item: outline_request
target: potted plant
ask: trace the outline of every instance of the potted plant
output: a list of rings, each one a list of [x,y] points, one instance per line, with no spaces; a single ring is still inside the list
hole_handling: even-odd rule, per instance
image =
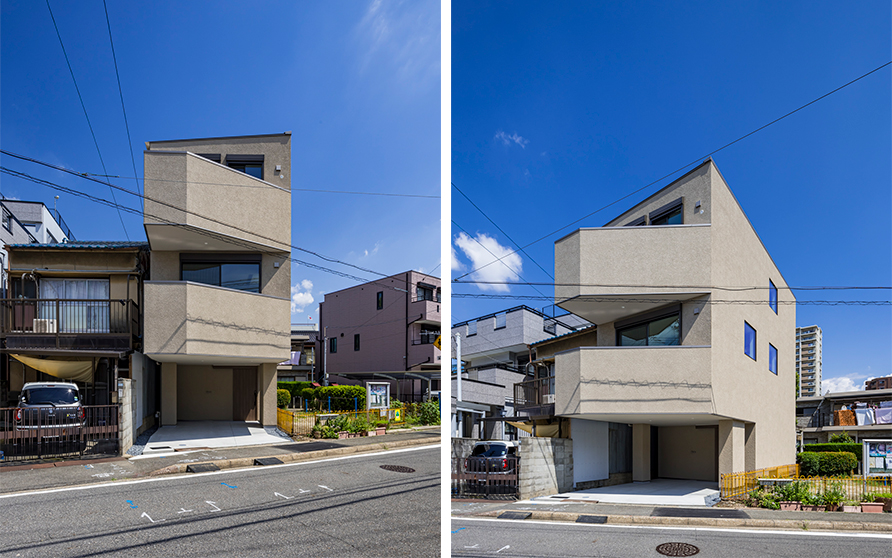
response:
[[[801,507],[802,511],[825,511],[825,503],[823,497],[820,495],[807,494],[802,498]]]
[[[376,424],[376,435],[382,435],[386,434],[387,421],[378,421]]]
[[[883,502],[883,510],[886,512],[892,512],[892,492],[882,493],[874,494],[874,502]]]
[[[838,511],[841,504],[845,498],[845,494],[839,481],[832,481],[830,487],[825,489],[821,494],[821,496],[826,506],[826,511]]]
[[[809,495],[808,490],[808,484],[803,481],[795,481],[786,485],[775,486],[775,491],[779,499],[778,503],[782,511],[797,511],[801,510],[802,502],[803,498]]]
[[[862,498],[861,507],[861,511],[864,513],[882,513],[884,510],[884,504],[882,501],[878,502],[874,501],[875,502],[863,501],[869,499],[866,495]]]
[[[842,511],[849,513],[861,513],[861,507],[858,501],[852,500],[845,500],[842,504]]]

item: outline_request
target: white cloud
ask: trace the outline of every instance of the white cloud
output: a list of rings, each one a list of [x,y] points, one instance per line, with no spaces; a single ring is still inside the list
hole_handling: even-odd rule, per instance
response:
[[[821,385],[821,391],[822,395],[828,392],[836,393],[839,392],[856,391],[863,390],[864,386],[865,376],[858,376],[850,375],[833,378],[822,378]]]
[[[440,12],[437,4],[414,2],[385,2],[373,0],[358,27],[361,41],[362,63],[362,72],[389,72],[396,76],[402,89],[438,84],[440,76]]]
[[[472,238],[461,232],[455,239],[454,243],[471,261],[471,265],[476,271],[469,276],[472,280],[501,282],[508,281],[519,281],[522,269],[522,258],[509,247],[502,246],[493,238],[484,233],[478,234],[476,238]],[[508,285],[478,284],[479,289],[502,292],[508,292],[510,289]],[[491,263],[500,258],[501,262]]]
[[[371,255],[373,256],[377,254],[379,250],[380,246],[380,241],[376,242],[372,250],[370,252],[368,249],[364,250],[364,254],[363,257],[367,257]]]
[[[510,135],[507,134],[503,131],[499,131],[495,134],[494,138],[502,141],[504,145],[509,145],[513,142],[525,149],[525,146],[531,142],[521,136],[519,136],[516,132]]]
[[[459,271],[464,269],[464,266],[458,258],[454,245],[450,245],[451,253],[451,269],[454,271]]]
[[[314,298],[311,293],[314,284],[309,280],[304,279],[297,285],[292,285],[291,290],[291,313],[303,313],[306,307],[314,302]]]

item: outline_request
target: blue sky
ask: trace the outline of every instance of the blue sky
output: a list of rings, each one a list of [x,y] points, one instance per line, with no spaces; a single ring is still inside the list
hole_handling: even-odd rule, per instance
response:
[[[389,275],[412,269],[439,274],[439,199],[297,192],[306,189],[394,193],[440,196],[440,11],[439,2],[261,2],[246,9],[245,2],[153,2],[149,4],[109,0],[108,9],[138,175],[142,176],[144,142],[153,140],[292,132],[292,244]],[[7,150],[82,172],[102,174],[100,162],[47,8],[44,2],[2,0],[0,23],[0,144]],[[109,174],[134,177],[102,2],[54,2],[50,3]],[[117,211],[61,192],[58,209],[78,239],[126,239]],[[351,286],[357,282],[296,265],[292,267],[293,322],[316,321],[322,294]],[[104,198],[111,197],[108,187],[3,156],[2,165]],[[55,191],[3,174],[0,189],[5,197],[40,201],[52,208]],[[131,239],[145,240],[141,217],[124,214],[124,226]],[[295,253],[295,257],[372,279],[376,276]],[[137,198],[115,192],[118,202],[138,209]],[[134,179],[113,179],[114,184],[134,190]]]
[[[502,3],[457,0],[452,3],[452,181],[521,246],[635,190],[891,60],[889,2],[642,2]],[[714,159],[790,286],[889,286],[892,282],[892,186],[890,126],[890,66],[715,155]],[[824,389],[860,389],[867,378],[892,374],[892,313],[889,306],[802,306],[797,307],[797,326],[817,324],[823,328]],[[493,258],[461,229],[501,256],[516,247],[453,189],[453,218],[454,278]],[[527,249],[528,256],[517,254],[509,264],[528,281],[550,281],[537,263],[553,274],[553,241],[580,226],[599,226],[681,175],[676,175]],[[453,299],[452,323],[518,305],[543,306],[539,301]],[[889,300],[889,291],[797,292],[798,300]],[[514,274],[500,263],[487,267],[483,279],[511,280]],[[494,293],[472,285],[453,285],[453,293]],[[537,295],[530,287],[510,287],[509,295]]]

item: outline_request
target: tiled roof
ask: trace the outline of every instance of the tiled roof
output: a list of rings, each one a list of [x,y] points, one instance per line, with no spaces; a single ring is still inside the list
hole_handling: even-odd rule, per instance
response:
[[[37,244],[33,243],[27,244],[14,244],[8,246],[11,248],[29,248],[52,249],[105,249],[128,248],[149,248],[148,242],[118,241],[70,241],[69,242],[42,244]]]

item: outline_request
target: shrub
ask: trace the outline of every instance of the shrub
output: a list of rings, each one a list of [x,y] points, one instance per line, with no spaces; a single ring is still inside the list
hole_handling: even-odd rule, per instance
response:
[[[840,433],[834,434],[828,439],[831,444],[854,444],[854,440],[850,437],[846,431]]]
[[[809,483],[806,481],[794,481],[790,483],[775,486],[773,491],[774,493],[780,501],[794,501],[801,502],[810,496],[809,489]]]
[[[289,391],[292,398],[301,396],[300,391],[307,388],[312,388],[312,382],[282,382],[277,382],[277,389],[285,389]]]
[[[429,401],[422,403],[419,410],[419,417],[421,424],[428,425],[433,425],[440,424],[441,419],[440,416],[439,402],[430,399]]]
[[[286,389],[277,389],[277,407],[283,409],[287,407],[291,400],[291,396],[290,392]]]
[[[855,455],[849,452],[827,452],[820,454],[820,466],[821,474],[827,476],[838,476],[851,474],[853,470],[857,467],[858,461]]]
[[[816,452],[802,452],[797,455],[797,462],[800,466],[800,475],[807,477],[818,476],[820,473],[820,453]]]
[[[853,453],[859,461],[862,459],[862,443],[827,443],[823,444],[805,444],[802,451],[809,452],[844,452],[842,451]]]
[[[350,425],[350,421],[348,415],[338,415],[327,422],[326,426],[332,430],[336,433],[342,431],[349,431]]]

